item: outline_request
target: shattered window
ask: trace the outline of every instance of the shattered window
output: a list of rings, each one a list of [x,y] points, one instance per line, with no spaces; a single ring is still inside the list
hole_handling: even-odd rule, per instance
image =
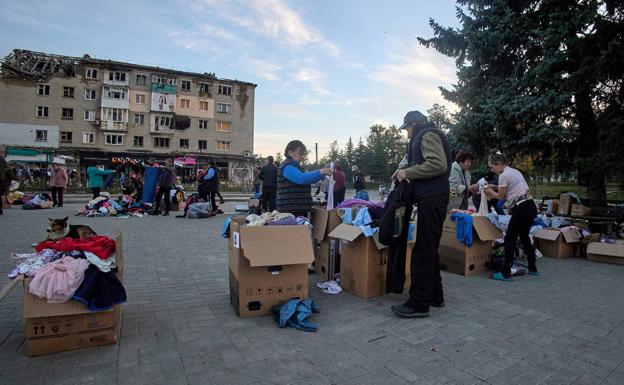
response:
[[[191,89],[191,81],[189,80],[182,80],[181,83],[181,89],[186,91],[190,91]]]
[[[108,134],[105,136],[105,140],[106,144],[111,145],[123,145],[123,135],[113,134]]]
[[[134,115],[135,125],[142,125],[144,124],[144,120],[145,116],[144,114],[136,114]]]
[[[142,136],[134,136],[134,146],[137,147],[143,147],[144,145],[144,137]]]
[[[95,100],[96,98],[96,90],[92,89],[86,89],[85,92],[85,99],[90,100]]]
[[[206,150],[207,148],[207,140],[199,140],[198,142],[198,146],[199,150]]]
[[[136,84],[139,85],[146,85],[146,81],[147,77],[146,75],[138,74],[136,76]]]
[[[180,148],[183,148],[188,149],[189,147],[189,140],[187,139],[180,139]]]
[[[48,137],[48,133],[47,130],[36,130],[36,141],[41,142],[47,142]]]
[[[231,105],[232,104],[222,103],[217,103],[217,112],[220,113],[230,113]]]
[[[68,131],[61,131],[60,136],[60,142],[63,143],[72,143],[73,135],[73,133]]]
[[[73,119],[73,108],[62,108],[62,119]]]
[[[87,121],[93,121],[95,118],[95,111],[89,110],[85,110],[84,113],[84,120]]]
[[[75,91],[74,87],[63,87],[63,96],[69,98],[73,98],[74,96],[74,91]]]
[[[199,128],[202,129],[208,129],[208,120],[204,120],[200,119],[199,122]]]
[[[163,147],[168,148],[170,145],[170,139],[168,138],[167,138],[158,137],[154,138],[154,147]]]
[[[47,118],[48,116],[48,106],[38,106],[37,109],[37,117]]]
[[[230,142],[226,142],[218,141],[216,144],[216,149],[219,150],[226,151],[230,151],[231,147],[231,143]]]
[[[200,92],[205,93],[209,92],[209,84],[207,83],[200,83]]]
[[[50,92],[50,86],[45,84],[39,84],[38,87],[38,95],[43,95],[48,96]]]
[[[218,85],[218,94],[221,95],[232,96],[233,86],[223,85]]]
[[[109,80],[111,81],[126,82],[126,73],[124,72],[111,72],[113,71],[109,72]]]
[[[97,75],[98,71],[97,69],[89,68],[86,69],[85,77],[91,79],[97,79]]]

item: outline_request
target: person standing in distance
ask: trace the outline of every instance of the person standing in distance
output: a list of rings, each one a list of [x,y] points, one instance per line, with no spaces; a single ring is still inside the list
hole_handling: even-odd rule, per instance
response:
[[[274,158],[271,156],[267,156],[267,163],[260,172],[258,177],[262,182],[262,191],[261,206],[262,210],[270,212],[274,211],[276,209],[277,187],[277,168],[274,164]]]

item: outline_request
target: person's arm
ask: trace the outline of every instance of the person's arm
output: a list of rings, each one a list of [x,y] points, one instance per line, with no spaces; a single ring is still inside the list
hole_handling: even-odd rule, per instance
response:
[[[494,191],[493,187],[488,185],[488,187],[484,188],[483,191],[489,198],[494,199],[504,199],[506,195],[507,190],[507,186],[500,186],[499,184],[497,191]]]
[[[405,169],[405,174],[407,178],[411,180],[416,179],[428,179],[442,175],[447,171],[448,166],[443,144],[439,136],[434,133],[426,133],[422,139],[421,150],[425,161],[421,164],[411,166]]]
[[[64,182],[63,185],[64,187],[68,187],[67,186],[69,182],[69,178],[67,173],[63,168],[62,173]]]
[[[95,170],[95,174],[98,175],[109,175],[113,173],[114,172],[113,170],[109,170],[105,169],[106,170],[101,170],[97,168]]]
[[[298,168],[291,165],[288,165],[283,168],[284,177],[293,183],[301,185],[308,185],[320,181],[323,177],[320,170],[316,170],[304,173],[299,170]]]
[[[203,180],[207,180],[206,181],[210,180],[215,176],[215,172],[213,168],[210,168],[206,173],[203,178]]]
[[[260,180],[264,180],[264,176],[265,168],[263,167],[258,175],[258,179]]]
[[[449,179],[450,190],[455,192],[458,196],[459,195],[463,194],[466,188],[465,184],[460,183],[461,179],[461,174],[457,173],[456,169],[452,167],[451,173]]]

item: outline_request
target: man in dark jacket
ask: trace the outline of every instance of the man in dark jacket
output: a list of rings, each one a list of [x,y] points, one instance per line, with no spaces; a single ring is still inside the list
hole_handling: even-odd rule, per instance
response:
[[[170,195],[171,190],[174,186],[175,182],[175,170],[173,166],[173,162],[171,158],[167,158],[165,162],[165,166],[160,168],[158,180],[158,186],[159,186],[154,213],[154,215],[159,214],[161,202],[163,197],[165,201],[165,211],[161,214],[164,216],[168,216],[169,214],[171,204]]]
[[[411,261],[411,284],[408,301],[401,305],[395,305],[391,308],[394,313],[402,317],[425,317],[429,315],[429,307],[444,307],[444,301],[438,250],[449,199],[449,178],[452,160],[451,149],[446,135],[427,120],[423,114],[417,111],[411,111],[405,117],[401,129],[406,129],[410,140],[405,165],[393,175],[398,181],[409,180],[411,187],[411,203],[416,204],[418,211],[416,242],[412,250]]]
[[[263,167],[258,176],[258,177],[262,182],[262,191],[261,206],[262,210],[270,212],[274,211],[276,208],[277,184],[277,168],[274,164],[274,158],[270,155],[267,159],[267,164]]]
[[[363,173],[360,171],[357,165],[353,165],[352,168],[353,182],[354,188],[356,192],[360,191],[365,190],[365,182]]]

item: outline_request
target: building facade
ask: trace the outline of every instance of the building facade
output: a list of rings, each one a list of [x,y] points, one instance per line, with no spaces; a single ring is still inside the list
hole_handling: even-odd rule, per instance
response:
[[[83,168],[94,160],[100,160],[112,167],[127,164],[145,163],[150,158],[161,160],[167,157],[193,159],[185,164],[205,164],[210,156],[215,159],[221,171],[221,177],[242,183],[253,174],[253,153],[255,84],[234,80],[217,78],[214,74],[185,72],[108,60],[95,59],[85,55],[81,58],[19,50],[15,50],[3,61],[0,79],[0,124],[8,124],[18,130],[20,125],[31,126],[56,126],[59,137],[58,154],[73,158],[76,165]]]

